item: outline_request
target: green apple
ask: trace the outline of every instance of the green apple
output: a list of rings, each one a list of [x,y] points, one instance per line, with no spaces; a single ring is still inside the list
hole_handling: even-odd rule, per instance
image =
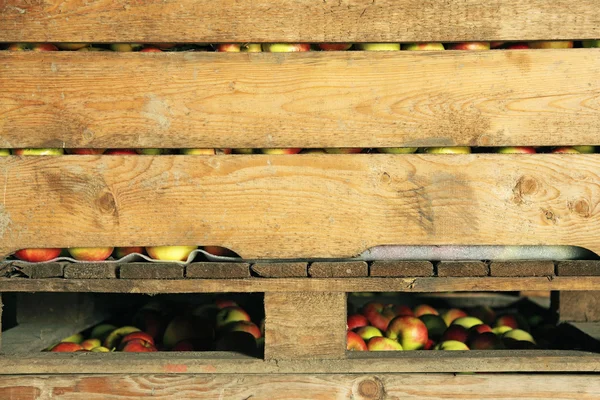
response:
[[[425,314],[418,317],[426,325],[428,332],[428,337],[436,341],[440,339],[446,330],[447,326],[443,318],[438,315],[430,314]]]
[[[154,246],[152,247],[146,247],[146,251],[148,255],[152,258],[156,260],[167,261],[186,261],[191,253],[197,249],[197,246]]]
[[[482,321],[478,318],[466,316],[468,317],[462,317],[455,319],[452,323],[452,325],[459,325],[464,327],[467,329],[477,325],[483,325],[483,321]]]
[[[382,332],[378,329],[372,326],[365,326],[358,328],[354,331],[366,342],[372,338],[375,337],[383,337],[383,336]]]
[[[582,46],[585,48],[595,48],[600,47],[600,40],[583,40],[582,42]]]
[[[406,44],[402,44],[402,50],[413,51],[440,51],[445,50],[444,45],[441,43],[404,43]]]
[[[33,156],[31,155],[40,156],[44,156],[49,155],[54,156],[59,155],[63,155],[64,153],[63,149],[59,148],[27,148],[25,149],[13,149],[12,153],[15,155]]]
[[[595,153],[595,146],[583,145],[579,146],[572,146],[572,148],[576,150],[580,153],[585,154],[590,154]]]
[[[469,348],[466,344],[459,341],[453,340],[450,340],[439,343],[435,348],[437,350],[447,350],[454,351],[469,350]]]
[[[425,153],[434,154],[467,154],[471,153],[471,148],[469,147],[431,147],[425,149]]]
[[[414,153],[419,149],[415,147],[386,147],[384,148],[378,148],[377,151],[381,153],[394,154],[409,154]]]
[[[102,324],[95,326],[92,330],[90,336],[90,338],[100,339],[102,342],[110,333],[111,332],[118,328],[117,327],[111,324]]]
[[[505,339],[510,339],[520,341],[525,341],[530,342],[534,344],[536,343],[532,335],[525,331],[520,329],[513,329],[503,334],[502,338]]]
[[[359,50],[368,51],[399,51],[401,47],[399,43],[362,43],[358,44],[355,44],[355,48]]]
[[[512,330],[514,329],[508,326],[497,326],[499,327],[494,327],[492,330],[493,333],[499,336],[501,336],[507,332]]]
[[[143,46],[142,44],[126,43],[114,43],[109,45],[110,49],[117,52],[130,52],[142,50]]]
[[[160,155],[165,153],[165,149],[153,148],[146,148],[144,149],[138,149],[135,151],[139,154],[144,155]]]
[[[10,155],[10,151],[7,149],[0,149],[0,156],[8,156]]]
[[[384,337],[374,337],[368,341],[367,346],[368,351],[399,351],[403,349],[400,343],[395,340]]]

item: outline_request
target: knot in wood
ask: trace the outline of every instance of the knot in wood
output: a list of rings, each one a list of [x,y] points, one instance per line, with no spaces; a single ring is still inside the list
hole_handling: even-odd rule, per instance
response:
[[[588,218],[591,217],[591,207],[587,199],[582,198],[568,204],[568,206],[571,211],[571,212],[575,213],[584,218]]]
[[[383,383],[378,378],[374,377],[370,377],[362,380],[356,383],[353,392],[354,398],[362,400],[376,400],[383,399],[384,394],[384,390]]]
[[[107,214],[115,214],[116,216],[117,211],[116,202],[114,197],[112,193],[108,192],[105,192],[99,196],[96,202],[98,208],[102,213]]]
[[[384,171],[381,175],[380,179],[382,183],[387,184],[389,184],[391,181],[391,177],[389,173],[385,172]]]
[[[525,197],[533,195],[540,190],[540,185],[538,181],[534,178],[529,176],[522,176],[517,182],[513,190],[514,198],[514,202],[518,204],[522,203]]]

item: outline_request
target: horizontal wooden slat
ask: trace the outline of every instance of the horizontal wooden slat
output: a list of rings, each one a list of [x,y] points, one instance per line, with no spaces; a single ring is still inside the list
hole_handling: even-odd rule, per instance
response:
[[[133,42],[145,41],[150,42],[345,42],[505,40],[595,38],[600,37],[600,15],[595,0],[581,0],[577,2],[551,2],[543,0],[509,0],[484,2],[471,0],[435,1],[423,2],[412,0],[343,0],[332,2],[317,0],[278,1],[266,0],[221,3],[208,0],[193,0],[152,2],[127,0],[116,3],[104,0],[91,0],[84,4],[75,2],[6,0],[0,3],[0,41]]]
[[[600,253],[600,207],[600,155],[385,155],[381,154],[339,155],[306,154],[295,156],[120,156],[4,157],[0,158],[0,175],[3,185],[0,207],[0,254],[7,254],[19,248],[93,246],[218,245],[232,249],[246,259],[284,258],[342,258],[356,255],[371,247],[381,245],[577,245]]]
[[[99,147],[243,148],[296,147],[387,147],[547,145],[600,145],[600,49],[567,49],[472,52],[372,52],[263,54],[201,53],[138,53],[0,52],[0,100],[0,147]]]
[[[266,279],[255,278],[245,279],[196,279],[174,280],[141,280],[71,279],[46,279],[0,278],[0,292],[78,292],[123,293],[198,293],[259,292],[294,292],[298,291],[317,292],[339,291],[346,292],[425,292],[472,291],[569,290],[574,291],[597,290],[600,284],[600,277],[556,277],[552,279],[544,277],[457,277],[439,278],[435,277],[405,278],[288,278]]]
[[[233,353],[182,353],[126,354],[122,353],[100,354],[96,353],[74,354],[39,353],[0,356],[0,375],[13,374],[51,374],[152,373],[209,374],[251,373],[255,374],[268,373],[274,374],[285,373],[376,373],[393,372],[397,373],[432,372],[584,372],[597,372],[600,364],[600,355],[594,353],[577,351],[537,350],[493,350],[486,351],[451,352],[431,351],[389,352],[350,352],[347,359],[340,360],[330,359],[325,360],[303,359],[266,361]]]

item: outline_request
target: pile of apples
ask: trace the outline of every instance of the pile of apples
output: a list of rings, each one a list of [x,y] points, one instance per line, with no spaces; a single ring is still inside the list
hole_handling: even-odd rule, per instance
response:
[[[536,339],[529,333],[531,323],[520,314],[515,312],[498,315],[492,308],[485,306],[475,307],[468,313],[461,309],[451,308],[441,312],[426,304],[422,304],[412,309],[406,305],[385,304],[377,302],[369,302],[362,308],[362,312],[349,315],[347,321],[347,351],[441,350],[537,349]]]
[[[46,262],[54,259],[60,256],[69,256],[78,261],[95,262],[106,260],[113,255],[117,260],[134,253],[147,255],[153,259],[163,261],[176,261],[181,262],[186,261],[191,253],[199,248],[198,246],[154,246],[150,247],[80,247],[64,249],[58,248],[38,248],[22,249],[15,252],[14,257],[20,260],[34,263],[39,262]],[[238,255],[228,249],[218,246],[200,246],[204,251],[215,256],[234,257],[238,257]]]
[[[115,351],[130,352],[181,351],[237,351],[252,355],[260,354],[264,345],[264,319],[258,324],[253,322],[248,312],[232,300],[218,300],[214,302],[187,308],[184,313],[174,315],[171,309],[161,302],[151,302],[139,309],[133,318],[132,324],[118,327],[112,324],[104,323],[93,327],[87,335],[79,333],[63,340],[46,350],[53,352],[111,352]]]

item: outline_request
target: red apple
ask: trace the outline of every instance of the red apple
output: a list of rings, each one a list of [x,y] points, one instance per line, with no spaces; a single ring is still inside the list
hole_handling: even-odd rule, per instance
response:
[[[536,153],[536,152],[535,148],[531,147],[520,147],[516,146],[518,147],[502,147],[497,149],[496,151],[497,153],[506,154],[520,154],[518,153],[527,154],[531,154]]]
[[[552,153],[556,153],[575,154],[580,154],[580,152],[576,149],[573,147],[557,147],[559,148],[554,148],[552,151]]]
[[[402,316],[414,316],[414,314],[412,310],[408,306],[404,305],[400,305],[388,304],[385,309],[384,312],[391,311],[393,317]]]
[[[445,322],[447,326],[450,326],[455,319],[468,316],[466,312],[460,309],[453,308],[446,311],[441,315]]]
[[[90,44],[88,43],[55,43],[55,45],[58,49],[65,50],[78,50],[82,48],[90,46]]]
[[[303,149],[299,148],[264,148],[260,150],[263,154],[279,155],[282,154],[297,154]]]
[[[512,314],[507,314],[501,316],[497,318],[494,324],[494,327],[506,326],[511,328],[514,329],[520,328],[517,316]]]
[[[528,49],[530,49],[530,47],[528,43],[522,42],[517,42],[515,43],[511,43],[506,45],[504,48],[508,50]]]
[[[215,49],[216,52],[240,52],[241,50],[241,45],[239,44],[218,44]]]
[[[274,52],[278,53],[289,52],[304,52],[312,50],[310,44],[292,44],[283,43],[279,44],[263,44],[262,47],[263,51],[268,52]]]
[[[233,149],[227,149],[199,148],[189,148],[187,149],[182,149],[181,148],[180,153],[186,155],[208,155],[227,154],[231,154],[232,150]]]
[[[435,347],[435,343],[432,339],[428,339],[428,340],[424,347],[423,346],[423,350],[431,350]]]
[[[56,156],[64,154],[64,150],[59,148],[30,148],[28,149],[13,149],[12,152],[14,155],[25,156]]]
[[[145,332],[141,331],[137,331],[126,335],[121,339],[121,345],[130,341],[138,339],[141,340],[148,342],[153,345],[155,344],[154,339],[152,336]]]
[[[508,42],[498,41],[494,41],[490,42],[490,48],[493,49],[497,49],[502,47]]]
[[[251,319],[247,312],[240,307],[236,306],[226,307],[222,309],[217,313],[216,318],[216,325],[217,329],[221,329],[227,324],[239,321],[251,321]]]
[[[215,305],[218,310],[228,307],[239,307],[239,304],[232,300],[226,299],[217,299],[216,301],[215,299]]]
[[[350,351],[365,351],[367,350],[367,346],[365,342],[359,335],[354,332],[348,330],[347,335],[347,350]]]
[[[262,337],[261,330],[257,325],[250,321],[237,321],[235,322],[229,323],[224,326],[222,332],[225,333],[240,331],[249,333],[253,335],[256,340]]]
[[[361,153],[363,149],[361,148],[325,148],[324,151],[329,154],[352,154]]]
[[[491,307],[487,306],[477,306],[469,311],[469,315],[478,318],[488,325],[492,325],[496,318],[496,313]]]
[[[450,325],[444,333],[440,339],[440,342],[451,340],[466,343],[468,339],[469,334],[467,328],[459,325]]]
[[[71,154],[84,155],[95,155],[102,154],[107,150],[105,149],[99,149],[83,148],[81,149],[69,149],[68,148],[67,153]]]
[[[448,46],[449,51],[450,50],[490,50],[490,43],[488,42],[463,42],[461,43],[453,43]]]
[[[470,328],[469,327],[469,332],[483,333],[488,332],[492,332],[492,328],[489,325],[485,324],[477,324],[479,325],[475,325]]]
[[[475,334],[469,337],[468,343],[468,347],[473,350],[482,350],[503,349],[504,347],[502,340],[492,332],[484,332]]]
[[[354,314],[347,317],[347,330],[353,330],[360,327],[367,326],[369,323],[367,319],[364,315],[358,314]]]
[[[368,51],[399,51],[401,47],[399,43],[360,43],[354,45],[357,50]]]
[[[146,252],[152,259],[164,261],[180,261],[182,262],[187,260],[191,253],[197,249],[197,246],[154,246],[152,247],[146,247]]]
[[[10,44],[7,50],[14,51],[56,51],[60,50],[54,45],[49,43],[14,43]]]
[[[114,249],[113,247],[103,247],[99,248],[87,247],[77,247],[75,248],[69,248],[68,251],[73,258],[80,261],[101,261],[105,260],[110,257]]]
[[[63,249],[57,248],[36,248],[32,249],[24,249],[16,251],[14,254],[15,257],[21,260],[29,262],[45,262],[57,258],[61,253]]]
[[[140,254],[144,254],[144,247],[137,247],[133,246],[135,247],[116,247],[114,250],[114,254],[115,258],[120,259],[127,256],[127,255],[136,253]]]
[[[404,43],[406,44],[402,44],[402,50],[413,51],[438,51],[445,50],[444,45],[441,43]]]
[[[320,50],[325,51],[343,51],[348,50],[352,47],[352,43],[320,43],[316,45]]]
[[[439,315],[438,311],[434,308],[426,304],[422,304],[415,307],[414,312],[414,316],[419,317],[423,315],[427,315],[430,314],[435,315]]]
[[[104,155],[138,155],[138,154],[135,150],[131,149],[112,149],[105,151]]]
[[[395,340],[385,337],[374,337],[367,342],[367,347],[369,351],[398,351],[403,350],[403,346]]]
[[[417,317],[409,316],[400,316],[395,318],[390,322],[386,333],[386,337],[397,340],[404,350],[413,350],[422,349],[428,341],[428,333],[426,325]]]
[[[387,330],[389,324],[393,317],[394,316],[387,315],[389,316],[383,315],[386,306],[380,303],[370,302],[363,307],[363,315],[367,318],[371,325],[377,328],[383,332]]]
[[[573,47],[573,41],[534,41],[532,42],[528,42],[530,48],[535,49],[564,49]]]
[[[372,326],[362,326],[364,327],[357,328],[354,332],[358,334],[365,342],[368,342],[371,338],[376,337],[383,337],[383,336],[382,332],[378,329]]]
[[[226,257],[236,257],[237,255],[236,253],[224,247],[218,246],[203,246],[202,249],[208,253],[215,256]]]
[[[145,47],[139,52],[162,52],[162,50],[156,47]]]
[[[80,345],[83,349],[88,350],[92,350],[97,347],[101,347],[102,343],[100,339],[94,338],[89,338],[91,339],[84,340]]]
[[[81,351],[85,349],[80,345],[80,344],[68,342],[61,342],[56,345],[49,351],[54,352],[72,352]]]
[[[126,352],[156,352],[157,348],[153,344],[141,339],[134,339],[125,343],[121,351]]]

